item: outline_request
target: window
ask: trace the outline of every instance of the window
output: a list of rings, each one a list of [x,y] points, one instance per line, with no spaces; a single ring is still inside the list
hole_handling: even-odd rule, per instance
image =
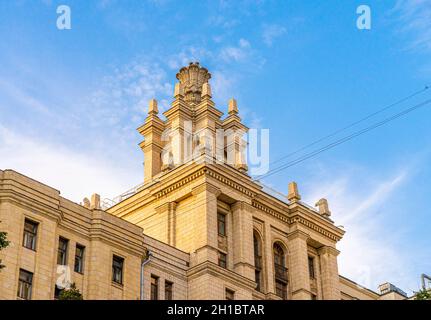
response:
[[[172,300],[173,296],[173,283],[168,281],[165,281],[165,300]]]
[[[275,243],[273,247],[274,263],[275,276],[276,294],[283,299],[287,299],[287,286],[288,278],[285,258],[285,254],[283,249],[279,243]]]
[[[159,278],[156,276],[152,275],[151,278],[151,300],[158,300],[158,296]]]
[[[56,284],[55,286],[54,297],[54,299],[58,300],[56,299],[59,299],[61,293],[64,289],[59,288]]]
[[[62,237],[60,237],[59,240],[58,252],[57,263],[59,265],[67,265],[67,258],[68,242],[70,241]]]
[[[226,289],[225,292],[225,300],[234,300],[234,298],[235,292],[229,289]]]
[[[226,215],[222,214],[223,213],[218,213],[218,234],[221,236],[226,236]]]
[[[228,267],[227,266],[227,255],[223,253],[219,252],[219,254],[218,265],[224,268]]]
[[[287,298],[287,285],[286,283],[279,280],[276,280],[276,295],[280,297],[284,300],[288,299]]]
[[[262,289],[261,285],[262,279],[262,260],[261,247],[261,243],[258,235],[255,231],[253,234],[254,248],[254,252],[255,270],[255,274],[256,290],[261,291]]]
[[[23,299],[29,300],[31,299],[32,287],[33,273],[27,271],[22,269],[20,269],[19,280],[17,296]]]
[[[84,269],[84,257],[85,247],[81,245],[77,244],[76,246],[75,253],[75,258],[74,271],[79,273],[83,273]]]
[[[308,257],[308,261],[309,275],[311,279],[314,279],[315,277],[314,260],[314,258],[312,257]]]
[[[32,221],[28,219],[25,219],[24,229],[23,240],[23,246],[27,248],[32,250],[36,250],[36,243],[37,235],[38,223]]]
[[[124,259],[120,257],[114,255],[113,257],[112,270],[112,281],[119,284],[123,284],[123,271]]]

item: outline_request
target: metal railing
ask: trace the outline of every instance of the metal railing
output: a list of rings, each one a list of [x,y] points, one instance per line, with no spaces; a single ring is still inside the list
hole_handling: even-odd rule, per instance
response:
[[[275,275],[276,280],[285,281],[283,282],[288,282],[288,270],[285,266],[276,264],[274,264],[275,274]]]

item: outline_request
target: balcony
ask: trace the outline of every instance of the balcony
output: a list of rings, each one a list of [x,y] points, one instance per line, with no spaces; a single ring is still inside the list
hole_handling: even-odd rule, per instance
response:
[[[276,280],[279,280],[287,283],[288,281],[288,269],[282,265],[275,264],[274,266],[275,272],[275,276]]]

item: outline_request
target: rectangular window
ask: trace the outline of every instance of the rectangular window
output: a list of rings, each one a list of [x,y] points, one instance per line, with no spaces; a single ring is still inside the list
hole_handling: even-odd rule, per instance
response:
[[[315,278],[314,261],[314,258],[312,257],[308,257],[308,261],[309,275],[310,278],[313,279]]]
[[[286,283],[276,280],[276,295],[280,297],[284,300],[288,299],[287,298],[287,287]]]
[[[261,291],[262,287],[261,289],[261,271],[257,269],[255,271],[255,275],[256,289],[257,291]]]
[[[85,247],[81,245],[77,244],[76,243],[75,256],[74,271],[79,273],[83,273],[84,269],[84,257]]]
[[[113,257],[112,270],[112,281],[119,284],[123,284],[123,271],[124,259],[120,257],[114,255]]]
[[[235,292],[233,290],[227,289],[225,291],[225,300],[234,300],[234,298]]]
[[[221,236],[226,236],[226,216],[224,214],[220,213],[218,213],[218,234]]]
[[[227,255],[223,253],[219,252],[218,265],[224,268],[228,267],[227,266]]]
[[[32,287],[33,273],[27,271],[22,269],[20,269],[19,280],[17,296],[23,299],[29,300],[31,299]]]
[[[158,296],[159,278],[156,276],[152,275],[151,278],[151,300],[158,300]]]
[[[62,237],[60,237],[59,240],[58,252],[57,263],[59,265],[67,265],[67,258],[68,242],[70,241]]]
[[[173,283],[168,281],[165,281],[165,300],[172,300],[173,298]]]
[[[55,286],[54,295],[54,299],[57,300],[61,297],[60,296],[61,293],[64,289],[59,288],[56,284]]]
[[[37,231],[38,227],[38,223],[35,222],[28,219],[25,219],[24,229],[23,240],[23,246],[27,248],[32,250],[36,250]]]

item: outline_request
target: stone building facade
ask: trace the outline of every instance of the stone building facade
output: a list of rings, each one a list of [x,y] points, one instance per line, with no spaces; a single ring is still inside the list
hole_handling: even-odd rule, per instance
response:
[[[79,205],[61,197],[59,191],[11,170],[0,171],[0,230],[7,232],[11,245],[0,253],[6,268],[0,271],[0,299],[55,299],[62,287],[58,279],[66,277],[68,282],[74,282],[86,299],[305,299],[380,299],[381,295],[360,286],[348,279],[339,275],[336,244],[343,237],[344,231],[333,224],[326,199],[317,200],[316,209],[302,202],[296,183],[289,183],[289,192],[285,199],[272,195],[249,175],[244,153],[244,142],[240,134],[225,138],[222,147],[213,140],[219,129],[234,132],[247,132],[248,128],[240,120],[236,100],[229,100],[228,115],[224,118],[211,99],[210,73],[195,62],[179,71],[172,106],[160,116],[156,100],[150,100],[148,116],[138,131],[145,139],[140,145],[144,154],[144,183],[130,195],[117,203],[101,206],[98,194]],[[187,151],[192,150],[193,159]]]

